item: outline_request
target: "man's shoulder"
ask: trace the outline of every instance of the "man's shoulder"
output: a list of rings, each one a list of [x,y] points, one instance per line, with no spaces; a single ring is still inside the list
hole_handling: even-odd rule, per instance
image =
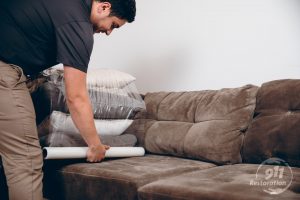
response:
[[[47,0],[43,0],[45,6],[48,11],[51,18],[55,27],[56,27],[72,22],[90,22],[91,2],[93,0],[53,0],[49,1]]]

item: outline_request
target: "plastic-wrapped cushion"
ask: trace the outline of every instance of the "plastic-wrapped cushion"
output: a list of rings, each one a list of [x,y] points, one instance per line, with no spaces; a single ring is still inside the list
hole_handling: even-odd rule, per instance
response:
[[[134,82],[136,78],[123,72],[119,72],[115,70],[101,70],[97,70],[89,71],[87,78],[87,87],[93,110],[97,132],[101,136],[107,136],[111,137],[116,136],[115,140],[123,140],[124,138],[118,137],[130,126],[137,111],[145,108],[144,101],[138,92]],[[43,108],[35,111],[37,112],[38,122],[44,121],[38,125],[39,136],[46,146],[68,146],[77,144],[78,139],[73,139],[79,137],[81,141],[83,141],[79,133],[79,131],[75,126],[70,115],[66,100],[64,83],[63,70],[54,69],[44,70],[44,76],[46,77],[47,81],[40,86],[37,91],[39,99],[39,102],[37,108]]]
[[[118,94],[119,91],[122,92],[122,90],[110,89],[101,88],[101,89],[94,88],[90,88],[88,91],[90,95],[91,102],[95,119],[132,119],[139,110],[143,109],[144,102],[136,99],[139,98],[139,94]],[[39,102],[35,104],[37,119],[37,125],[47,116],[54,110],[56,111],[60,111],[65,113],[69,113],[64,93],[61,88],[52,82],[44,82],[32,96],[34,95],[34,102]]]
[[[65,99],[65,95],[62,84],[63,78],[63,70],[55,69],[50,68],[50,69],[44,71],[39,75],[39,79],[44,79],[40,83],[36,84],[36,79],[32,80],[27,83],[27,87],[31,88],[35,88],[34,90],[30,89],[32,91],[31,95],[33,102],[36,114],[36,123],[39,124],[48,116],[50,115],[53,110],[64,112],[68,113],[68,108],[67,108]]]
[[[70,133],[79,134],[79,130],[76,127],[70,115],[61,112],[55,111],[53,111],[50,116],[51,117],[46,118],[38,127],[38,131],[40,136],[46,135],[50,133],[57,132],[66,132]],[[102,136],[103,135],[120,135],[132,124],[133,120],[128,119],[112,120],[108,120],[96,119],[94,120],[97,133]]]
[[[50,115],[53,110],[60,111],[65,113],[69,113],[68,107],[67,107],[64,94],[63,94],[57,86],[53,83],[49,82],[45,82],[33,93],[31,94],[33,101],[36,113],[36,118],[37,124],[40,124],[46,117]]]
[[[139,94],[130,91],[136,91],[134,83],[130,83],[130,84],[121,89],[117,88],[89,87],[88,89],[93,109],[94,113],[94,118],[99,119],[131,119],[135,116],[136,112],[144,108],[144,102],[141,98]]]
[[[44,120],[38,127],[38,131],[40,140],[42,146],[62,147],[87,146],[85,142],[73,122],[70,115],[56,111],[53,111],[51,115]],[[125,134],[121,135],[131,124],[134,121],[129,119],[113,120],[105,120],[95,119],[95,124],[97,132],[101,139],[101,143],[112,146],[135,146],[137,140],[136,136],[129,134]]]
[[[87,84],[92,106],[94,110],[94,117],[98,119],[115,119],[132,118],[138,110],[146,107],[141,97],[138,93],[134,82],[136,78],[127,73],[121,72],[117,70],[107,69],[95,69],[88,71],[87,76]]]
[[[88,90],[91,102],[93,108],[94,118],[99,119],[132,119],[138,110],[145,109],[145,104],[137,90],[134,82],[135,78],[129,78],[133,76],[126,77],[123,73],[119,72],[123,75],[119,75],[116,77],[110,77],[111,81],[111,86],[108,87],[108,78],[105,79],[102,87],[100,81],[97,85],[94,77],[90,84],[88,81]],[[63,77],[63,70],[50,69],[44,71],[44,75],[47,77],[47,81],[41,85],[35,93],[36,98],[35,98],[34,102],[38,102],[36,106],[37,120],[38,124],[54,110],[69,113],[65,97],[65,91]],[[120,77],[126,80],[116,80]],[[113,75],[119,73],[110,73]],[[103,74],[111,74],[107,72]],[[90,72],[88,75],[94,73]],[[94,74],[100,74],[99,72]]]
[[[40,138],[41,146],[46,147],[44,146],[57,147],[82,147],[87,146],[87,145],[79,133],[75,134],[71,132],[55,132],[51,134],[41,137]],[[116,136],[110,135],[105,135],[101,136],[101,140],[102,144],[108,145],[112,147],[133,147],[137,144],[137,139],[135,135],[129,134],[124,134]]]

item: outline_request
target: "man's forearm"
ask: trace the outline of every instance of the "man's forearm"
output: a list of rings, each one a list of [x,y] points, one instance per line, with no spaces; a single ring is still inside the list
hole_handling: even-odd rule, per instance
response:
[[[79,130],[79,131],[84,139],[88,145],[89,146],[96,146],[101,144],[100,138],[97,134],[93,117],[93,114],[91,104],[88,96],[79,96],[77,97],[72,99],[67,100],[67,102],[71,115],[73,121],[75,125]]]

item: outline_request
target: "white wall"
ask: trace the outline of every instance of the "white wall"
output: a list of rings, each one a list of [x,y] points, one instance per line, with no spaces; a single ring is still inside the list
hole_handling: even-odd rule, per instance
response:
[[[94,48],[89,68],[114,68],[134,75],[137,79],[136,85],[141,92],[195,90],[210,89],[217,89],[225,87],[238,87],[249,83],[257,85],[270,80],[289,78],[300,78],[300,0],[165,0],[137,0],[137,14],[136,21],[115,31],[108,37],[104,35],[96,35]]]

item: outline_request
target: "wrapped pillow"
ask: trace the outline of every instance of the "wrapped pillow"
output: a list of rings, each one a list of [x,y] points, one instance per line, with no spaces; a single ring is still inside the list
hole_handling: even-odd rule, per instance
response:
[[[89,71],[91,77],[88,82],[88,90],[93,109],[94,118],[99,119],[133,119],[136,113],[137,112],[145,108],[145,104],[136,87],[134,82],[135,78],[128,74],[114,70],[95,69]],[[63,70],[55,69],[47,69],[43,73],[46,79],[32,95],[33,102],[35,107],[37,118],[37,125],[41,122],[53,111],[60,111],[66,113],[70,113],[66,103],[64,82],[63,75]],[[106,74],[109,77],[101,77]],[[103,74],[98,76],[101,71]]]
[[[94,119],[133,119],[136,113],[140,110],[144,108],[144,102],[141,98],[139,94],[118,94],[116,90],[107,89],[105,91],[93,88],[88,90],[90,97],[91,102],[93,109]],[[45,82],[31,95],[33,100],[36,113],[37,124],[39,124],[53,111],[60,111],[64,113],[69,113],[69,110],[67,106],[66,99],[64,94],[58,86],[52,82]]]
[[[95,87],[114,88],[122,88],[136,80],[136,78],[129,74],[117,70],[111,69],[106,69],[100,68],[102,69],[92,69],[88,70],[87,75],[87,83],[88,87]]]
[[[89,94],[93,108],[94,118],[99,119],[133,119],[136,113],[141,110],[145,108],[145,104],[140,94],[129,92],[132,90],[125,90],[128,86],[121,89],[116,90],[112,88],[108,89],[98,88],[89,88]],[[120,90],[124,92],[116,92]]]
[[[40,87],[36,89],[36,91],[31,94],[32,99],[34,106],[36,114],[36,123],[39,124],[48,116],[50,115],[53,110],[58,111],[64,112],[65,113],[69,113],[69,111],[66,102],[65,95],[57,85],[51,82],[44,82]]]
[[[41,146],[46,147],[44,146],[57,147],[82,147],[87,146],[87,145],[83,139],[80,134],[77,134],[65,132],[64,133],[60,132],[57,132],[50,135],[46,136],[40,138],[41,144]],[[123,134],[121,135],[106,135],[100,136],[102,145],[103,144],[108,145],[112,147],[133,147],[137,144],[137,139],[135,135],[131,134]]]
[[[66,132],[75,134],[79,134],[79,130],[76,127],[70,115],[57,111],[53,111],[49,118],[46,118],[38,127],[38,132],[40,137],[50,134],[58,132],[62,132],[62,133]],[[104,135],[120,135],[132,124],[133,120],[126,119],[118,120],[104,120],[96,119],[94,120],[95,124],[97,133],[101,136]]]

